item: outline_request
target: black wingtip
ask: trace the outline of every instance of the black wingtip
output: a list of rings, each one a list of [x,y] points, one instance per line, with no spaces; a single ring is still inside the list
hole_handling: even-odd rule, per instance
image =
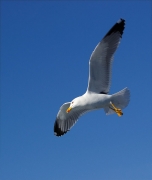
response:
[[[105,36],[105,37],[108,36],[113,33],[118,32],[119,32],[121,36],[122,36],[125,26],[125,20],[121,18],[116,22],[118,23],[115,23],[115,24],[108,32]]]
[[[67,133],[67,131],[65,131],[65,132],[60,129],[62,128],[59,128],[58,123],[59,122],[55,121],[54,128],[54,135],[59,137],[60,136],[61,136]]]

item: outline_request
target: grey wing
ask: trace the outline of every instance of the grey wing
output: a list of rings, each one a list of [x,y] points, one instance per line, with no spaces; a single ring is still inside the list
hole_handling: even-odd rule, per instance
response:
[[[97,93],[102,93],[106,94],[108,93],[110,88],[111,74],[111,69],[113,56],[119,44],[123,33],[125,22],[125,20],[121,19],[109,30],[109,31],[104,37],[98,44],[94,50],[90,58],[89,67],[89,74],[88,89],[86,90]]]
[[[70,106],[70,102],[68,102],[66,103],[61,106],[56,118],[54,125],[54,134],[57,136],[61,136],[68,132],[72,126],[76,123],[79,117],[83,114],[87,112],[87,110],[83,109],[74,109],[76,108],[72,109],[69,113],[66,113],[67,108]]]

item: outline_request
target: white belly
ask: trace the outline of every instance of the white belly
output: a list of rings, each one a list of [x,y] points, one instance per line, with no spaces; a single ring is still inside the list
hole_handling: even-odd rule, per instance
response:
[[[105,108],[103,107],[108,106],[111,100],[111,95],[101,94],[85,94],[84,96],[86,101],[86,105],[91,108],[92,107],[94,107],[96,109]]]

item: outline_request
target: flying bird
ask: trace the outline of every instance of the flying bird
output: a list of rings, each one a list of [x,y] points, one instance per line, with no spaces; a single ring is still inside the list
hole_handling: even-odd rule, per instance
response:
[[[122,116],[123,114],[122,110],[128,105],[130,98],[130,92],[128,88],[124,88],[124,89],[114,94],[109,95],[111,76],[112,62],[114,54],[119,44],[122,37],[125,26],[125,20],[120,18],[97,45],[91,55],[89,62],[89,75],[88,86],[86,92],[81,96],[77,97],[70,102],[64,103],[60,108],[55,121],[54,126],[54,134],[57,136],[61,136],[68,132],[71,128],[77,121],[79,117],[88,112],[93,110],[97,110],[103,108],[106,114],[107,115],[116,113],[118,116]]]

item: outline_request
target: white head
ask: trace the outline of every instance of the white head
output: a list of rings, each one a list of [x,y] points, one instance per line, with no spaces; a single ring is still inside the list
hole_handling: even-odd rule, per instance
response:
[[[80,97],[78,97],[74,99],[71,101],[69,108],[65,111],[68,113],[73,109],[77,107],[80,107],[81,106],[81,102]]]

